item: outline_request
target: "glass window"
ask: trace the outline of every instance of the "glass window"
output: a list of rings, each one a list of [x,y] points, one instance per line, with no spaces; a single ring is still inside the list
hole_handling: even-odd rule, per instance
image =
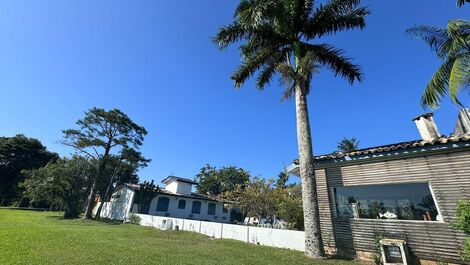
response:
[[[228,208],[224,206],[223,209],[223,213],[228,213]]]
[[[428,183],[408,183],[406,184],[391,184],[377,185],[357,186],[339,187],[335,189],[336,206],[338,217],[348,217],[372,219],[388,219],[411,220],[434,221],[441,220]]]
[[[193,201],[192,208],[192,212],[190,213],[195,214],[200,214],[201,206],[201,202],[199,201]]]
[[[168,197],[159,197],[158,199],[156,211],[164,212],[168,211],[169,199]]]
[[[214,203],[209,203],[208,206],[208,215],[215,215],[216,209],[216,204]]]
[[[186,204],[186,200],[179,200],[178,205],[178,209],[185,209]]]

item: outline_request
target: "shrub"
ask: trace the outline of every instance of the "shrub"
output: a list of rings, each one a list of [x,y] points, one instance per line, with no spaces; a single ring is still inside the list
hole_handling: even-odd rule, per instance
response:
[[[464,244],[463,249],[461,255],[462,260],[465,261],[470,261],[470,201],[459,201],[459,202],[456,209],[456,217],[457,219],[453,225],[454,228],[463,231],[467,236],[466,241]]]
[[[139,225],[141,221],[141,218],[138,216],[134,214],[131,214],[129,218],[129,221],[130,223]]]

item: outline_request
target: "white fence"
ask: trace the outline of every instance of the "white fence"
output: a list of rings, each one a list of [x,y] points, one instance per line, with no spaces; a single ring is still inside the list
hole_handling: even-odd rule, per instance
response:
[[[175,218],[138,214],[134,214],[141,218],[140,225],[154,227],[160,229],[182,230],[200,233],[212,237],[217,238],[232,239],[260,245],[304,251],[305,247],[305,237],[304,232],[300,231],[285,230],[266,228],[228,224]]]

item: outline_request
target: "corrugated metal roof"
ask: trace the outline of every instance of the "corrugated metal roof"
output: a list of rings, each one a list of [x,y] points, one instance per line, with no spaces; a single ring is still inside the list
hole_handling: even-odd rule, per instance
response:
[[[375,154],[385,152],[393,151],[403,149],[415,148],[419,147],[430,146],[441,144],[453,143],[470,141],[470,134],[465,134],[461,135],[453,135],[448,137],[444,136],[432,141],[418,140],[386,145],[357,150],[350,152],[336,152],[329,154],[317,156],[314,157],[314,160],[320,160],[335,159],[345,157],[351,157],[360,155]],[[299,164],[298,159],[294,160],[294,164]]]

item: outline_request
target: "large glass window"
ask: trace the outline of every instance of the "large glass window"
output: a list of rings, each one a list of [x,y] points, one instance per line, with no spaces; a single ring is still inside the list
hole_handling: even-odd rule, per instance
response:
[[[186,200],[179,200],[178,203],[178,209],[185,209],[186,204]]]
[[[192,206],[192,212],[190,213],[195,214],[200,214],[201,208],[201,202],[199,201],[193,201]]]
[[[156,211],[165,212],[169,211],[168,210],[169,202],[169,198],[165,197],[159,197],[158,199]]]
[[[215,215],[216,209],[216,204],[214,203],[209,203],[208,206],[208,215]]]
[[[437,208],[435,203],[428,183],[409,183],[405,184],[391,184],[377,185],[357,186],[339,187],[335,189],[336,206],[338,217],[344,217],[374,219],[388,219],[411,220],[434,221],[443,219],[438,214]]]

